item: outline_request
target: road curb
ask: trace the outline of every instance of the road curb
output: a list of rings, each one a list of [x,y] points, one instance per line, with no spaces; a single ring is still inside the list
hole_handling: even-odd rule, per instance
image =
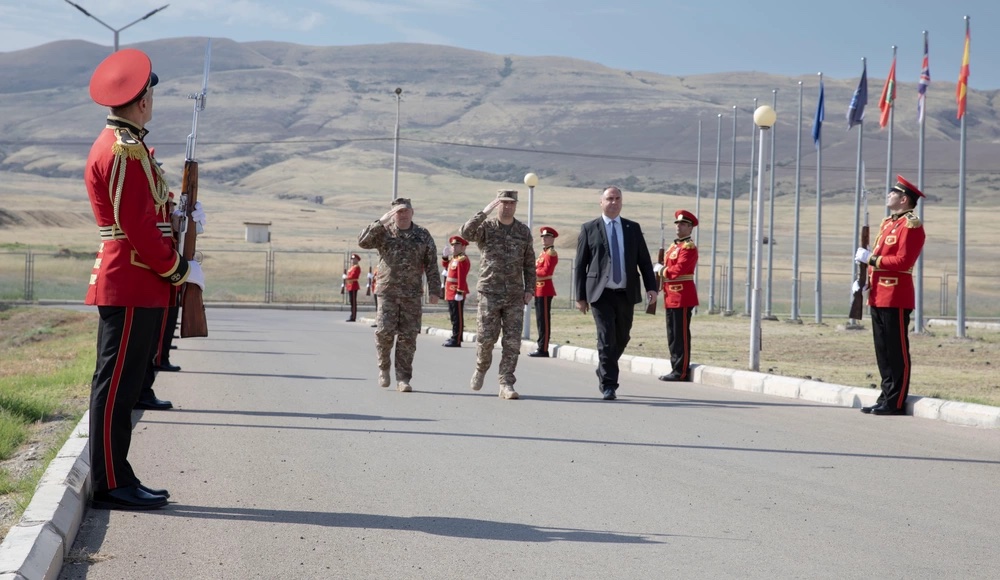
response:
[[[86,412],[66,442],[45,470],[30,502],[19,522],[12,527],[0,546],[0,580],[22,579],[29,580],[58,578],[65,558],[71,549],[85,512],[91,488],[88,446],[89,438],[89,412]]]
[[[852,408],[875,405],[879,392],[874,389],[833,384],[815,380],[795,378],[750,371],[692,364],[692,382],[717,387]],[[1000,428],[1000,407],[910,395],[907,400],[907,412],[914,417],[941,421],[964,426],[996,429]],[[620,360],[620,371],[643,375],[660,376],[670,372],[671,366],[669,360],[625,355]],[[598,358],[597,350],[570,345],[549,345],[550,357],[597,366]],[[450,337],[450,330],[424,326],[422,332],[435,336]],[[533,341],[521,340],[521,352],[525,354],[534,350],[538,345]],[[476,335],[468,332],[463,334],[463,342],[475,343]],[[373,319],[358,319],[373,324]]]

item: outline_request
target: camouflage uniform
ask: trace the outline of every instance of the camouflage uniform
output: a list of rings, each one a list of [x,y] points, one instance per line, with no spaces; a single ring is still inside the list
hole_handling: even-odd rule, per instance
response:
[[[391,364],[390,354],[395,340],[396,361],[395,372],[397,381],[408,383],[412,377],[412,363],[416,347],[416,339],[421,330],[423,287],[422,273],[426,275],[428,287],[436,290],[440,285],[440,276],[437,266],[437,253],[434,240],[426,229],[413,223],[408,230],[398,230],[394,224],[383,226],[378,220],[363,229],[358,238],[359,248],[377,250],[379,254],[376,282],[379,299],[377,308],[375,337],[378,366],[381,371],[387,371]],[[409,204],[409,200],[401,198],[394,201]]]
[[[477,317],[477,356],[476,371],[484,374],[492,365],[493,349],[502,331],[502,353],[499,368],[499,382],[501,386],[512,387],[516,380],[514,374],[519,354],[526,293],[533,294],[536,282],[535,257],[531,232],[526,225],[515,219],[511,225],[505,226],[495,217],[488,219],[486,213],[478,212],[460,229],[460,235],[478,246],[481,254],[479,276],[477,286],[479,297]],[[516,201],[516,192],[502,191],[497,196],[510,196]]]

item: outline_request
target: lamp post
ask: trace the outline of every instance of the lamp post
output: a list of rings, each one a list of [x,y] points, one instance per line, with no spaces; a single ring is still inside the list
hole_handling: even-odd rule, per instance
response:
[[[109,25],[90,13],[79,5],[69,0],[64,0],[69,4],[73,6],[85,15],[96,21],[113,32],[114,36],[114,51],[117,52],[119,48],[119,33],[124,30],[140,22],[149,18],[156,13],[163,10],[170,5],[166,4],[149,12],[141,17],[120,28],[116,29]]]
[[[772,128],[776,120],[776,114],[773,108],[766,104],[757,108],[754,113],[754,122],[759,130],[759,149],[760,153],[758,163],[757,188],[754,249],[753,287],[752,289],[749,370],[759,371],[760,365],[761,333],[761,289],[763,214],[764,209],[762,191],[763,186],[764,158],[763,151],[765,134]]]
[[[400,128],[400,97],[403,90],[398,86],[394,91],[396,98],[396,118],[394,134],[393,172],[392,193],[392,200],[396,200],[398,195],[398,152]]]
[[[538,176],[534,173],[527,173],[524,177],[523,182],[528,188],[528,213],[527,224],[533,240],[533,201],[534,189],[538,182]],[[523,326],[522,339],[530,339],[531,313],[532,306],[530,302],[524,306]]]

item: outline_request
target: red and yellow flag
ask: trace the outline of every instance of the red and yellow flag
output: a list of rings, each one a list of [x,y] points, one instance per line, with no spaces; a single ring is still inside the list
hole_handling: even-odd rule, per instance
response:
[[[957,112],[957,119],[962,119],[966,111],[966,106],[968,86],[970,51],[970,35],[969,28],[967,25],[962,63],[956,90]]]
[[[891,111],[896,96],[895,83],[896,59],[897,58],[893,57],[889,75],[884,86],[879,103],[879,107],[881,112],[880,119],[880,127],[885,128],[888,124]]]

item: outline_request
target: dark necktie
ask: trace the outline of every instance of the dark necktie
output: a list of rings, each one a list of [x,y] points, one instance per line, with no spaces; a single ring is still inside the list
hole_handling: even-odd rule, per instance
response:
[[[612,229],[611,240],[612,268],[612,278],[615,284],[620,284],[622,280],[622,269],[621,258],[619,248],[619,243],[617,231],[617,221],[613,220],[611,223],[611,231]]]

